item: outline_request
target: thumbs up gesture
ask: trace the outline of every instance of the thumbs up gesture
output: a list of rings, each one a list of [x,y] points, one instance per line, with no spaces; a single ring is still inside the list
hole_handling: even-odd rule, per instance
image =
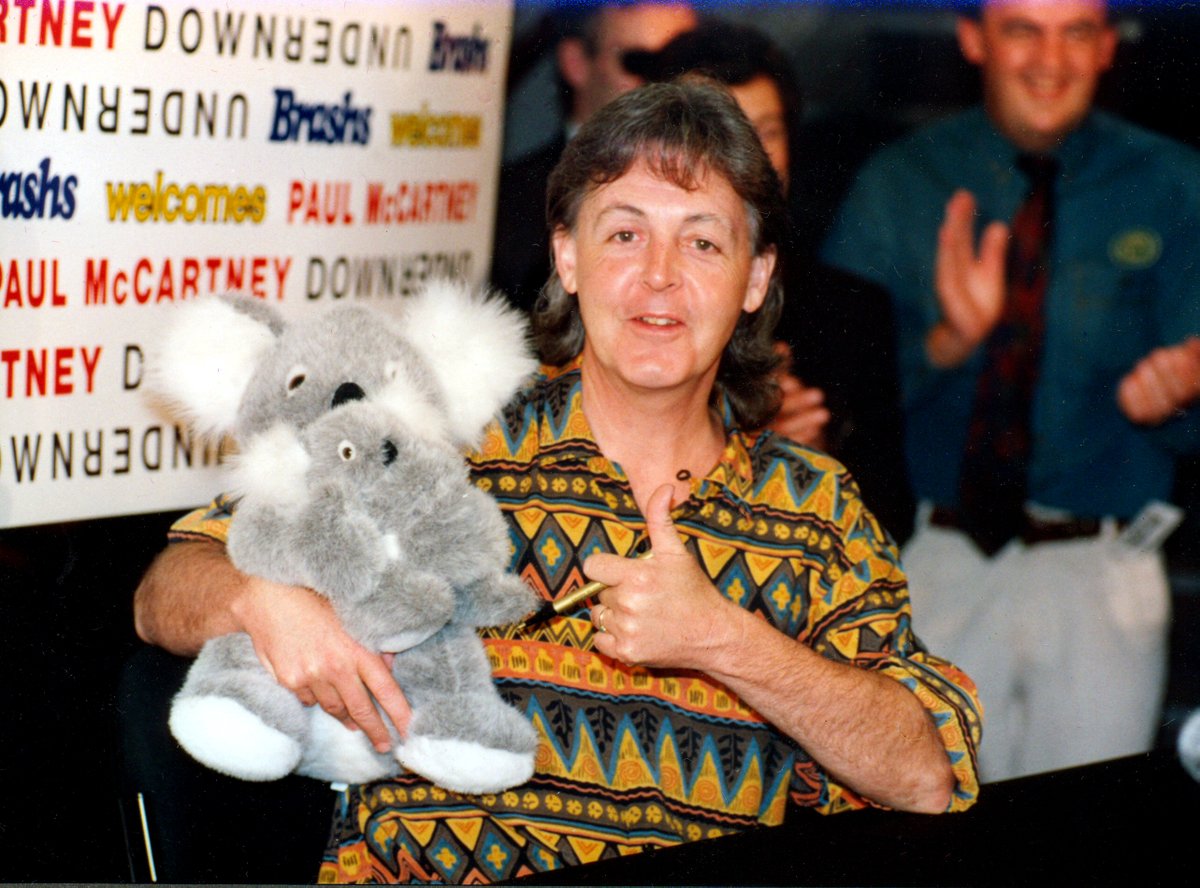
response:
[[[710,655],[725,642],[738,623],[740,609],[722,596],[681,541],[670,516],[673,485],[665,483],[652,494],[645,509],[652,559],[630,559],[608,554],[594,554],[587,559],[583,570],[589,578],[606,584],[590,614],[597,631],[593,644],[598,652],[630,664],[663,667],[702,669],[711,665]]]

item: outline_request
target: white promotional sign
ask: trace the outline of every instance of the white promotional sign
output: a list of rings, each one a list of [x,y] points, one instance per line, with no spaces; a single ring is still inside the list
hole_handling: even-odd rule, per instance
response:
[[[393,305],[433,274],[457,275],[481,285],[488,272],[512,15],[511,0],[356,2],[230,2],[226,0],[144,3],[81,0],[0,0],[0,527],[189,508],[204,503],[221,488],[218,461],[152,407],[142,388],[145,355],[175,308],[187,300],[233,291],[251,294],[293,315],[349,300]]]

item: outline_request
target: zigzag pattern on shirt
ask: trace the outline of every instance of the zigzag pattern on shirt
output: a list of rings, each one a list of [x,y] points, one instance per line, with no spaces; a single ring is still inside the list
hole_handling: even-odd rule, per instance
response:
[[[590,724],[580,711],[576,713],[570,746],[560,743],[548,724],[548,716],[533,699],[529,714],[541,737],[535,766],[539,775],[563,778],[573,784],[623,792],[644,788],[711,815],[717,810],[741,818],[765,819],[777,823],[770,815],[776,806],[780,815],[785,802],[791,762],[784,762],[769,776],[769,785],[764,778],[764,763],[757,742],[752,738],[743,753],[741,770],[728,783],[722,765],[722,756],[712,736],[707,734],[691,767],[685,764],[673,724],[665,720],[661,723],[649,756],[639,746],[639,732],[627,715],[617,725],[614,741],[606,745],[611,753],[605,757]]]
[[[746,826],[745,822],[663,801],[657,790],[631,791],[620,799],[576,793],[571,785],[558,786],[554,777],[539,777],[524,791],[509,791],[501,797],[458,797],[406,775],[381,786],[363,787],[364,796],[356,803],[348,796],[341,797],[335,819],[355,819],[362,837],[323,859],[319,879],[321,883],[439,881],[455,884],[482,884],[677,844],[683,841],[718,837]],[[404,806],[404,815],[391,805]]]

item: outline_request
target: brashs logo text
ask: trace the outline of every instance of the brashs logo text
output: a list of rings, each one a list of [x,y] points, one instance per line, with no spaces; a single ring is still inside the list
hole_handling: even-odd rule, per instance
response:
[[[269,139],[273,142],[296,142],[367,145],[370,138],[370,117],[373,110],[369,107],[354,107],[350,90],[345,93],[340,104],[307,103],[298,101],[293,90],[277,88],[275,92],[275,106]]]
[[[74,215],[76,207],[75,191],[78,184],[78,178],[75,174],[64,177],[57,174],[51,175],[51,158],[45,157],[34,172],[6,171],[0,172],[0,217],[7,219],[57,218],[70,219]]]

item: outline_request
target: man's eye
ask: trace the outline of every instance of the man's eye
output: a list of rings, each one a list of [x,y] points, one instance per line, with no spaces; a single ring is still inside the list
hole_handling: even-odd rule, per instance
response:
[[[1020,39],[1028,39],[1036,35],[1036,28],[1024,22],[1013,22],[1007,24],[1003,30],[1004,34],[1008,37]]]
[[[697,249],[704,252],[717,250],[716,244],[706,239],[700,238],[694,241],[694,244]]]
[[[1085,23],[1070,27],[1067,32],[1068,38],[1076,42],[1085,43],[1095,40],[1100,32],[1098,28],[1092,23]]]
[[[625,230],[616,232],[613,236],[614,240],[621,243],[630,243],[635,239],[635,235],[632,231]]]

